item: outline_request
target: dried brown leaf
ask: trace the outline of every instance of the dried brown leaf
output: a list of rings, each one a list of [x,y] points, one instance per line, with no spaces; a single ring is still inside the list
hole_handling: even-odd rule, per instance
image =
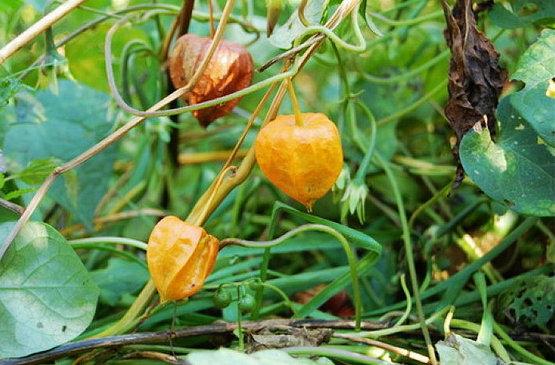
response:
[[[447,25],[444,35],[452,54],[449,69],[449,100],[445,108],[445,114],[458,139],[453,149],[453,153],[458,164],[457,174],[455,184],[458,185],[464,177],[464,172],[460,164],[458,150],[460,141],[466,132],[479,122],[484,121],[491,133],[495,132],[495,112],[500,94],[506,79],[506,72],[499,64],[499,55],[491,41],[476,28],[476,19],[471,0],[458,0],[451,11],[444,0],[443,4]]]

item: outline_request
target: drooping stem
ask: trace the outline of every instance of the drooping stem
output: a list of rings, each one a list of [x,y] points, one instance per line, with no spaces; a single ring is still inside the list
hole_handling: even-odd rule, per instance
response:
[[[390,182],[397,205],[402,227],[404,244],[406,259],[412,286],[419,322],[426,344],[431,364],[436,365],[437,361],[434,348],[430,336],[428,328],[426,323],[420,295],[418,282],[413,254],[413,249],[410,234],[410,229],[406,215],[402,198],[397,182],[389,165],[389,163],[384,160],[379,153],[374,153],[377,160],[383,168]]]
[[[288,78],[287,81],[287,86],[290,99],[292,104],[292,108],[295,116],[295,122],[297,126],[302,127],[304,123],[303,122],[300,108],[292,82],[290,78]]]
[[[128,246],[138,248],[142,250],[146,251],[147,247],[147,244],[141,241],[129,238],[119,237],[91,237],[89,238],[75,239],[67,242],[72,245],[74,244],[93,243],[107,243],[127,245]]]
[[[347,241],[343,235],[334,229],[322,224],[305,224],[294,229],[275,239],[267,241],[252,241],[235,238],[228,238],[221,241],[220,242],[221,247],[231,244],[239,245],[247,247],[266,248],[272,247],[280,244],[292,237],[307,231],[320,231],[331,235],[339,241],[346,255],[349,264],[353,291],[353,299],[355,306],[355,314],[356,328],[360,329],[362,306],[362,302],[360,292],[360,287],[356,267],[357,261]]]
[[[154,283],[151,278],[147,283],[131,306],[122,318],[112,326],[92,337],[95,338],[99,338],[124,333],[133,327],[137,318],[141,315],[147,307],[156,291]]]

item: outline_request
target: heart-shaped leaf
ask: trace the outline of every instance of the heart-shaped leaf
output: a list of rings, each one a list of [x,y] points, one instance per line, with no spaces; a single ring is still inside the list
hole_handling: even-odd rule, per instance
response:
[[[17,120],[9,124],[5,138],[3,148],[9,171],[13,173],[19,173],[27,166],[31,166],[33,160],[54,158],[63,162],[75,157],[83,152],[108,134],[114,124],[115,116],[110,107],[110,97],[106,94],[67,80],[60,80],[59,85],[59,94],[57,95],[48,90],[40,90],[33,94],[21,93],[17,96],[16,110]],[[115,149],[110,147],[83,165],[56,181],[50,192],[49,196],[66,208],[85,224],[90,224],[97,204],[104,194],[112,171],[112,163],[115,158]],[[2,115],[0,117],[0,124],[4,123]]]
[[[512,96],[512,103],[515,108],[530,124],[537,132],[545,142],[555,147],[555,99],[549,97],[545,94],[549,86],[549,82],[555,75],[555,30],[551,30],[547,29],[542,32],[538,40],[528,48],[519,61],[517,70],[512,77],[522,81],[526,84],[524,88]],[[555,8],[555,1],[553,5]]]
[[[92,281],[86,269],[77,255],[60,234],[52,227],[43,223],[31,222],[24,226],[0,262],[0,358],[25,356],[32,353],[46,350],[73,339],[87,328],[93,318],[99,293],[97,286]],[[14,222],[0,223],[0,242],[4,239],[14,226]]]
[[[479,123],[463,137],[460,147],[460,155],[462,164],[468,176],[487,194],[494,199],[505,202],[511,209],[521,213],[539,216],[555,216],[555,152],[538,136],[536,132],[517,110],[512,105],[514,94],[502,99],[498,108],[497,115],[500,126],[500,134],[495,143],[491,138],[489,130],[481,128]]]

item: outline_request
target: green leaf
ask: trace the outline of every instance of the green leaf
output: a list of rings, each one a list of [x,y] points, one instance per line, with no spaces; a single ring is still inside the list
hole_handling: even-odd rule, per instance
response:
[[[25,195],[26,194],[36,191],[36,189],[32,188],[26,188],[24,189],[19,189],[11,191],[4,196],[4,199],[11,201]]]
[[[71,74],[75,77],[77,81],[100,91],[109,92],[106,74],[104,50],[104,45],[106,34],[112,25],[109,24],[100,24],[92,30],[83,33],[65,46],[65,56],[68,61]],[[136,27],[126,27],[115,34],[113,41],[113,49],[112,49],[115,61],[126,43],[133,40],[148,40],[145,32]],[[158,84],[152,84],[154,79],[158,82],[160,82],[158,73],[151,68],[149,73],[138,61],[136,65],[136,73],[145,72],[140,74],[143,78],[139,83],[144,87],[144,91],[148,96],[151,91],[147,86],[151,86],[155,91]],[[118,68],[117,63],[113,67]]]
[[[249,354],[224,348],[218,350],[210,351],[200,351],[191,353],[184,358],[192,365],[234,365],[238,364],[247,365],[280,365],[284,364],[293,365],[315,365],[319,364],[326,365],[334,364],[328,358],[321,358],[317,360],[313,360],[302,358],[295,358],[283,351],[277,350],[265,350]]]
[[[43,223],[31,222],[24,226],[0,262],[0,339],[0,357],[18,357],[45,350],[66,342],[74,338],[85,330],[94,316],[98,294],[98,290],[79,258],[63,237],[53,228]],[[0,223],[0,242],[4,239],[14,226],[14,222]]]
[[[441,365],[467,365],[471,364],[492,365],[501,365],[505,363],[495,356],[491,351],[488,346],[482,345],[476,342],[458,335],[456,334],[450,334],[445,341],[440,341],[436,344],[436,348],[439,354]]]
[[[555,114],[555,99],[548,97],[546,93],[550,81],[555,75],[555,30],[544,30],[537,41],[528,48],[519,61],[517,70],[512,77],[525,83],[525,88],[512,95],[512,104],[546,142],[555,148],[555,125],[553,117]],[[555,2],[553,4],[555,8]]]
[[[106,94],[67,80],[60,80],[59,85],[59,94],[57,95],[48,90],[39,90],[33,95],[26,93],[17,97],[17,122],[10,124],[4,140],[4,153],[10,169],[18,171],[18,166],[25,166],[38,159],[48,159],[53,158],[63,161],[67,161],[77,156],[95,144],[109,133],[115,121],[115,116],[110,107],[110,97]],[[97,204],[106,191],[108,182],[112,171],[112,164],[115,158],[115,147],[110,147],[73,171],[63,179],[57,179],[50,192],[49,196],[71,212],[79,220],[85,224],[90,224]]]
[[[113,306],[117,305],[125,294],[134,294],[143,287],[149,277],[148,269],[138,263],[125,260],[118,258],[111,258],[108,262],[107,267],[97,270],[91,272],[92,280],[97,284],[100,289],[100,302]]]
[[[9,100],[15,96],[24,86],[19,79],[11,77],[7,77],[7,78],[0,80],[0,108],[4,107],[8,104]]]
[[[514,0],[512,7],[512,11],[506,8],[499,3],[495,4],[489,14],[493,24],[499,27],[507,29],[513,29],[528,26],[534,24],[542,24],[552,22],[555,20],[555,3],[551,0]]]
[[[300,36],[306,29],[306,27],[301,21],[296,10],[283,25],[277,28],[269,38],[270,43],[276,47],[284,49],[289,49],[293,44],[294,40]],[[310,24],[315,25],[319,24],[325,9],[329,1],[315,0],[309,0],[304,11],[305,17]]]
[[[499,105],[497,113],[500,126],[500,134],[496,142],[492,141],[489,131],[481,128],[477,125],[463,137],[460,147],[460,155],[462,164],[468,176],[487,194],[494,199],[505,202],[511,209],[521,213],[539,216],[555,216],[555,162],[554,151],[547,146],[537,135],[527,122],[512,105],[512,95],[502,99]]]
[[[497,303],[498,314],[500,318],[506,318],[508,323],[531,330],[540,329],[543,331],[549,331],[550,325],[555,319],[555,308],[553,304],[555,301],[555,277],[551,277],[544,275],[537,275],[519,281],[503,292],[499,295]]]
[[[49,159],[43,159],[35,160],[31,161],[25,169],[20,172],[15,174],[14,177],[21,180],[27,184],[34,185],[41,184],[48,175],[56,168],[57,164],[55,160],[51,158]]]

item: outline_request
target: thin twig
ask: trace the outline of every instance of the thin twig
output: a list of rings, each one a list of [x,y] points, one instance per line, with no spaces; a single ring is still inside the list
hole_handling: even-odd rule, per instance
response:
[[[0,198],[0,206],[10,210],[19,215],[23,214],[25,208],[15,203]]]
[[[150,208],[142,208],[144,209],[126,211],[108,215],[92,219],[97,231],[103,224],[109,223],[146,216],[160,217],[169,214],[162,210]],[[74,225],[68,226],[60,230],[60,233],[65,236],[70,234],[81,229],[84,229],[84,225],[80,224],[76,224]]]
[[[127,345],[154,343],[165,343],[175,339],[198,336],[233,332],[237,327],[237,323],[220,323],[186,328],[174,331],[147,332],[91,339],[62,345],[52,350],[16,359],[7,359],[0,363],[3,365],[34,364],[47,363],[59,358],[73,356],[77,354],[96,349],[116,348]],[[252,322],[241,322],[243,330],[254,332],[264,329],[268,330],[277,329],[282,330],[288,327],[293,328],[319,328],[342,329],[355,329],[355,322],[347,320],[311,320],[272,319]],[[365,330],[373,330],[387,328],[385,324],[379,322],[363,321],[360,327]]]
[[[46,15],[38,21],[3,47],[0,51],[0,65],[5,62],[7,58],[8,58],[51,26],[78,6],[86,0],[69,0],[54,10]]]

